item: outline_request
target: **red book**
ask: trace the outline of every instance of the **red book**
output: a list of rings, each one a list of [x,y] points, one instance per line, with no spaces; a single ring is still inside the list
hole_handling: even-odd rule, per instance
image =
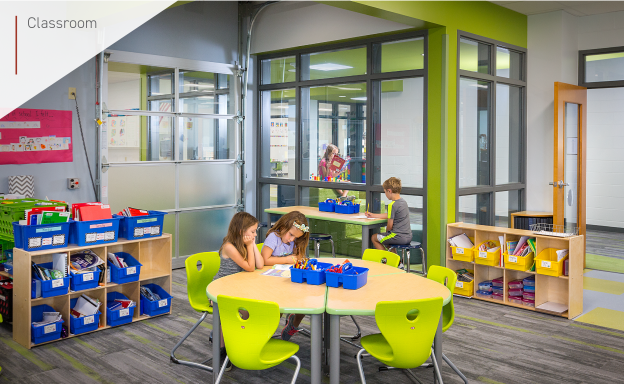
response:
[[[78,208],[80,221],[88,221],[97,220],[112,219],[112,214],[109,205],[88,205]]]
[[[72,218],[77,221],[81,221],[79,210],[80,207],[92,205],[97,205],[101,206],[103,204],[99,202],[92,202],[90,203],[80,203],[72,204],[71,213],[72,211]]]
[[[30,224],[32,215],[38,214],[44,211],[54,211],[65,212],[65,207],[59,206],[61,207],[37,207],[30,209],[26,210],[26,220],[27,224]]]
[[[345,163],[345,160],[336,155],[335,155],[332,160],[330,165],[329,170],[334,173],[340,173],[341,170]]]

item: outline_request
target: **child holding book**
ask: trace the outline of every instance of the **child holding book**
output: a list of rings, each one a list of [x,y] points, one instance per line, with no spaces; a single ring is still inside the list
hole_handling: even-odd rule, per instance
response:
[[[412,239],[412,235],[409,214],[409,208],[407,202],[400,196],[401,188],[401,180],[392,176],[383,183],[384,192],[387,199],[392,200],[387,208],[387,213],[374,214],[366,211],[365,215],[370,218],[388,218],[387,228],[387,232],[378,234],[373,234],[371,240],[376,249],[384,250],[398,244],[409,244]]]
[[[246,212],[239,212],[234,215],[229,225],[228,231],[219,250],[220,260],[220,268],[213,280],[236,273],[244,271],[251,272],[255,271],[255,269],[264,267],[263,259],[255,243],[256,233],[258,226],[258,220],[253,216]],[[222,331],[221,334],[221,361],[224,361],[226,354]],[[245,319],[250,315],[245,311],[241,311],[241,317]],[[231,365],[229,362],[226,371],[231,370]]]
[[[298,211],[293,211],[281,217],[273,227],[268,232],[261,253],[265,265],[286,264],[293,264],[298,260],[305,257],[309,241],[309,229],[308,222],[304,214]],[[286,325],[282,331],[281,336],[283,340],[289,340],[293,335],[299,331],[298,327],[304,317],[304,314],[289,314]]]
[[[318,173],[322,182],[326,177],[331,179],[339,176],[339,172],[332,172],[330,169],[334,156],[338,156],[339,150],[337,146],[333,144],[328,144],[325,152],[322,158],[319,163]],[[338,189],[334,191],[340,196],[338,197],[343,197],[347,196],[348,190],[342,190]]]

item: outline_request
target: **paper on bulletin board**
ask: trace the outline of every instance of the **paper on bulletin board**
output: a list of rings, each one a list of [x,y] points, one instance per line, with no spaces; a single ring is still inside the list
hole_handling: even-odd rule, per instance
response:
[[[59,110],[21,109],[16,109],[0,120],[0,165],[11,164],[22,164],[68,162],[73,162],[72,123],[72,112]]]

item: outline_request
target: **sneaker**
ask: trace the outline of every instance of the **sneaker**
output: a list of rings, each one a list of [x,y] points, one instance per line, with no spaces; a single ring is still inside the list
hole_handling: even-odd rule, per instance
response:
[[[403,270],[404,268],[404,264],[401,262],[400,261],[398,268]]]
[[[295,316],[294,314],[290,314],[287,318],[287,322],[286,326],[282,329],[281,336],[282,340],[287,341],[295,334],[300,330],[294,326],[294,320]]]
[[[221,347],[220,350],[220,359],[222,365],[227,355],[225,347]],[[229,359],[228,362],[225,368],[226,373],[227,372],[231,370],[233,366],[231,361]]]

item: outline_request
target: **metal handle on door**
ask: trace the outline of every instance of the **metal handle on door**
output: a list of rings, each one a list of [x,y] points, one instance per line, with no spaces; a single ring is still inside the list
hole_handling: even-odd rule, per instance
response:
[[[559,188],[563,188],[565,186],[569,186],[569,184],[564,182],[560,180],[558,183],[558,186]]]
[[[554,186],[556,187],[558,183],[556,182],[549,182],[549,185]]]

